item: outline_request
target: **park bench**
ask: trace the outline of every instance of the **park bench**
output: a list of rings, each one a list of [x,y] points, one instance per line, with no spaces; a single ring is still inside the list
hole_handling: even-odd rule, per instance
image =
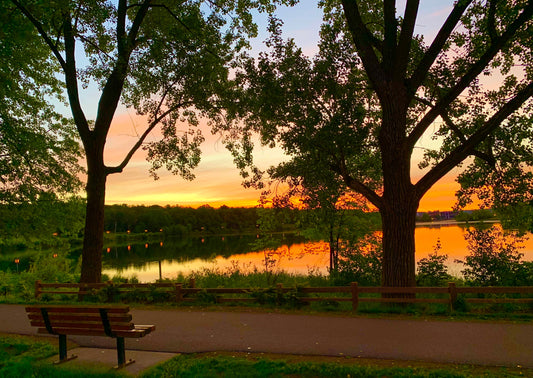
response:
[[[38,333],[47,333],[59,336],[59,363],[78,357],[74,355],[67,357],[67,335],[100,336],[107,336],[116,339],[118,362],[117,368],[121,368],[134,362],[134,360],[125,361],[125,347],[124,338],[140,338],[155,330],[155,325],[134,325],[128,306],[111,306],[36,305],[25,307],[32,326],[38,327]]]

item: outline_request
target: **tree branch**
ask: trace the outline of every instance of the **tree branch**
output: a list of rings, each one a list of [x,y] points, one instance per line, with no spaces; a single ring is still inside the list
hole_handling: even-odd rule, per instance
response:
[[[66,64],[57,47],[53,42],[44,29],[42,25],[20,2],[16,0],[11,0],[14,5],[22,12],[35,27],[58,61],[63,69],[66,70],[65,66]]]
[[[419,122],[408,137],[408,142],[410,146],[414,146],[416,142],[438,115],[442,113],[442,109],[448,107],[469,85],[483,70],[503,47],[506,43],[510,41],[520,27],[531,19],[533,15],[533,1],[530,1],[523,11],[505,31],[500,37],[496,38],[494,42],[489,46],[485,52],[470,68],[459,80],[455,86],[448,91],[444,96]]]
[[[89,39],[81,35],[79,35],[77,36],[81,39],[80,40],[94,47],[99,53],[104,55],[109,58],[111,58],[109,54],[103,51],[96,43]]]
[[[460,129],[453,121],[446,110],[444,110],[440,115],[448,127],[454,132],[461,143],[466,143],[467,139],[463,132]],[[474,150],[473,153],[476,157],[486,161],[491,167],[495,167],[496,161],[492,153],[485,153],[478,150]],[[430,101],[422,98],[416,97],[416,100],[424,104],[429,106],[433,106]]]
[[[95,133],[101,138],[105,138],[110,126],[121,95],[129,65],[131,54],[136,44],[136,40],[142,23],[148,11],[151,0],[145,0],[136,14],[128,35],[124,37],[126,18],[126,0],[119,1],[119,8],[117,24],[117,43],[119,48],[118,55],[115,65],[103,89],[99,104],[95,124]]]
[[[408,0],[407,2],[397,49],[393,77],[397,79],[405,79],[407,68],[409,60],[409,56],[416,19],[419,5],[419,0]]]
[[[188,101],[186,102],[180,103],[171,108],[168,109],[155,119],[150,124],[127,154],[124,159],[119,165],[112,167],[105,167],[106,175],[122,172],[129,162],[135,153],[141,146],[144,142],[148,136],[159,123],[169,114],[182,107],[187,106],[193,105],[193,101]]]
[[[150,6],[152,7],[150,8],[156,8],[156,7],[165,9],[171,16],[173,18],[194,37],[195,33],[193,29],[192,29],[179,18],[167,5],[159,4],[154,4]],[[219,60],[223,60],[219,55],[206,46],[204,46],[205,50],[206,51],[213,56],[219,59]],[[195,35],[200,35],[202,34],[202,30],[197,30]]]
[[[455,28],[464,12],[473,0],[464,0],[456,3],[452,11],[439,31],[437,35],[419,63],[410,79],[408,81],[408,90],[413,96],[415,93],[424,80],[429,70],[439,55],[446,42]]]
[[[487,23],[487,29],[492,44],[497,37],[497,33],[495,24],[496,2],[495,0],[490,0],[489,3],[489,7]]]
[[[362,182],[353,178],[349,173],[345,163],[344,157],[338,160],[336,167],[335,165],[331,167],[334,171],[340,174],[346,185],[353,190],[361,194],[371,202],[376,208],[381,209],[382,207],[382,198],[366,185]]]
[[[91,134],[88,122],[81,106],[79,95],[77,75],[77,70],[75,56],[75,40],[72,28],[70,14],[64,14],[63,28],[65,47],[65,64],[64,71],[68,97],[70,106],[77,129],[83,142],[86,143]]]
[[[497,129],[506,118],[521,107],[523,103],[533,96],[533,83],[530,83],[522,89],[508,102],[503,106],[473,134],[463,143],[452,151],[449,155],[436,165],[416,183],[415,188],[420,198],[439,180],[470,155],[475,154],[475,148],[489,136],[493,132]]]
[[[373,49],[373,42],[374,38],[372,34],[364,24],[361,17],[356,1],[342,0],[343,7],[348,26],[350,30],[356,47],[359,53],[366,71],[372,84],[375,89],[381,87],[380,83],[383,76],[383,72],[378,58]]]
[[[441,116],[446,124],[456,135],[462,143],[467,143],[467,138],[457,125],[453,122],[449,115],[447,111],[444,111]],[[486,153],[479,150],[475,150],[471,153],[475,156],[483,160],[492,167],[495,167],[496,161],[492,153]]]
[[[126,36],[126,29],[127,7],[127,0],[119,0],[117,12],[117,23],[116,30],[117,46],[117,50],[120,57],[124,54],[126,43],[125,44]]]
[[[383,69],[387,74],[387,80],[392,80],[393,70],[396,58],[397,42],[397,22],[395,12],[395,0],[384,0],[384,44],[382,64]]]

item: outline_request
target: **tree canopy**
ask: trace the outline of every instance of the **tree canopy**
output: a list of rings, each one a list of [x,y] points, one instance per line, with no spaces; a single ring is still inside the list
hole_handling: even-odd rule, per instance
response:
[[[80,189],[78,158],[82,156],[73,123],[55,111],[50,98],[61,96],[62,86],[56,76],[59,66],[52,61],[50,52],[44,43],[38,39],[33,26],[4,2],[0,5],[0,58],[3,63],[0,68],[0,153],[0,203],[10,203],[33,202],[46,199],[47,201],[73,193]]]
[[[532,102],[533,88],[532,52],[533,42],[533,1],[465,0],[456,2],[432,42],[415,33],[420,1],[408,0],[402,16],[397,13],[395,1],[325,1],[319,2],[324,11],[319,52],[313,59],[305,56],[292,40],[283,40],[278,22],[271,23],[272,36],[267,45],[270,51],[246,62],[237,77],[243,88],[238,105],[230,115],[241,123],[231,125],[245,141],[230,146],[244,169],[252,166],[252,174],[244,172],[245,176],[258,180],[261,175],[253,166],[253,134],[259,132],[262,144],[281,146],[292,160],[269,171],[287,179],[302,178],[301,165],[311,166],[328,182],[342,181],[346,188],[360,193],[381,212],[383,227],[383,284],[390,286],[409,286],[415,284],[414,236],[415,218],[420,199],[433,185],[457,166],[463,166],[459,204],[466,205],[474,195],[495,204],[530,201],[533,194],[532,166],[533,151]],[[416,179],[411,172],[416,164],[414,150],[424,148],[420,178]],[[423,143],[434,138],[436,147]]]
[[[200,151],[199,146],[203,138],[197,127],[200,116],[218,121],[220,95],[225,91],[229,70],[249,37],[256,35],[257,27],[253,22],[252,11],[273,12],[275,3],[292,3],[291,0],[269,1],[261,0],[243,1],[227,0],[213,1],[189,0],[177,2],[164,0],[118,1],[93,0],[44,2],[36,0],[25,1],[11,0],[12,7],[32,23],[34,28],[53,56],[62,73],[71,112],[86,155],[87,169],[87,204],[81,277],[82,282],[98,282],[101,277],[101,254],[103,243],[104,211],[106,180],[108,175],[122,172],[133,156],[141,147],[147,150],[148,160],[152,163],[151,174],[157,178],[157,170],[164,168],[187,179],[194,178],[192,170],[199,162]],[[132,108],[147,121],[129,150],[118,164],[111,166],[104,161],[105,144],[119,103]],[[79,87],[94,82],[99,86],[100,94],[94,121],[88,118]]]

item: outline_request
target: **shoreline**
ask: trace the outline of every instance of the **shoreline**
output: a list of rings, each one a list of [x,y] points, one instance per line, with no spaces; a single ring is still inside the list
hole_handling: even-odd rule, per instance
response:
[[[500,223],[500,219],[487,219],[489,220],[466,221],[446,220],[426,222],[416,222],[416,227],[423,226],[421,227],[433,226],[437,227],[444,226],[471,225],[472,224],[485,224],[485,223],[489,224]]]

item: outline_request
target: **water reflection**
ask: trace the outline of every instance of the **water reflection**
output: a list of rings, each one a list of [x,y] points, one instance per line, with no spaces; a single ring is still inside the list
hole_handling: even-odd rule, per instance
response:
[[[193,239],[166,239],[165,242],[145,243],[119,247],[108,247],[104,249],[103,272],[110,276],[119,274],[125,277],[135,276],[142,282],[150,282],[160,278],[174,278],[180,273],[186,275],[194,271],[205,269],[231,270],[237,267],[242,270],[283,270],[288,272],[305,274],[311,271],[326,274],[329,263],[329,252],[326,242],[305,242],[300,238],[288,235],[280,241],[280,247],[274,251],[250,252],[250,243],[256,239],[256,235],[242,236],[208,237]],[[422,259],[432,252],[439,238],[442,246],[440,253],[448,255],[448,266],[451,274],[458,275],[462,267],[454,262],[455,259],[462,259],[467,251],[464,237],[465,227],[456,225],[442,225],[417,227],[415,234],[416,242],[416,260]],[[522,250],[524,260],[529,261],[533,260],[533,235],[529,234]]]

